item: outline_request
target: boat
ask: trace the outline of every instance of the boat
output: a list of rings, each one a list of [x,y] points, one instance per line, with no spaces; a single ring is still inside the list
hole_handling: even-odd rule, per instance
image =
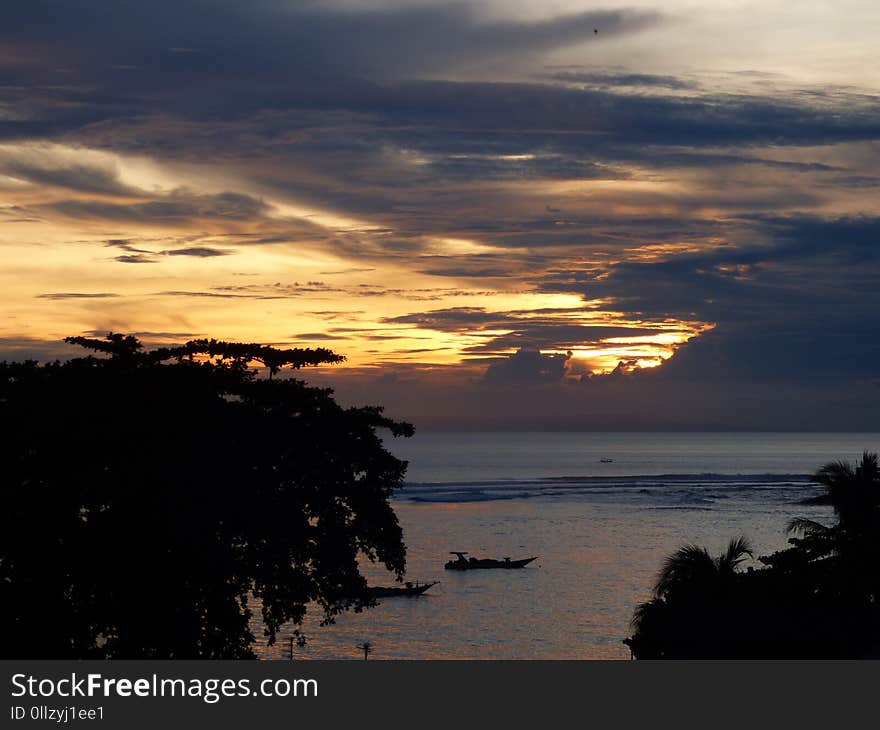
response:
[[[538,556],[515,560],[506,557],[502,560],[488,559],[478,559],[473,557],[467,558],[468,553],[452,551],[451,554],[456,555],[457,559],[448,561],[444,567],[449,570],[497,569],[515,569],[522,568],[538,558]]]
[[[613,463],[613,459],[607,458],[603,458],[599,460],[601,464],[602,463]]]
[[[407,597],[414,597],[421,596],[430,588],[438,583],[438,581],[423,584],[407,582],[403,586],[385,587],[371,587],[367,589],[370,596],[376,598],[396,597],[400,596]]]

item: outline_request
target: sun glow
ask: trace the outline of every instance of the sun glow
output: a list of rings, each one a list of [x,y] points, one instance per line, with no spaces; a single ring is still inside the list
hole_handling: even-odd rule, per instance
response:
[[[526,349],[571,354],[574,370],[609,373],[624,361],[628,368],[655,367],[708,325],[696,322],[644,321],[615,312],[613,298],[588,298],[576,293],[542,291],[528,281],[528,270],[511,277],[465,277],[473,258],[505,255],[505,248],[467,234],[403,236],[400,251],[395,250],[397,231],[384,222],[298,201],[207,164],[165,162],[62,144],[0,146],[0,182],[7,196],[0,210],[0,277],[5,317],[0,336],[13,337],[22,334],[56,341],[69,334],[138,331],[146,341],[176,341],[208,335],[285,346],[323,346],[347,355],[341,370],[371,368],[390,363],[424,367],[469,366]],[[574,193],[596,195],[657,190],[655,181],[548,181],[542,194]],[[624,252],[629,257],[650,259],[691,250],[690,244],[667,244]],[[571,266],[588,271],[595,282],[607,275],[607,257],[582,255]],[[436,257],[462,264],[462,277],[426,273],[422,260]],[[533,153],[489,156],[510,163],[534,160]],[[619,335],[590,337],[614,327]]]

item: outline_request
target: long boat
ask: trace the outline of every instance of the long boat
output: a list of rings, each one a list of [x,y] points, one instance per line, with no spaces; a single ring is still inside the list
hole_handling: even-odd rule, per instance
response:
[[[448,561],[445,565],[445,569],[452,570],[497,569],[515,569],[522,568],[538,558],[537,556],[523,559],[513,560],[506,558],[502,560],[488,559],[467,558],[468,552],[456,552],[454,550],[451,554],[456,555],[457,559]]]
[[[415,597],[424,594],[428,589],[437,584],[438,581],[421,584],[417,584],[407,583],[403,586],[385,587],[371,587],[367,589],[371,597],[377,598],[396,597],[400,596],[409,597]]]

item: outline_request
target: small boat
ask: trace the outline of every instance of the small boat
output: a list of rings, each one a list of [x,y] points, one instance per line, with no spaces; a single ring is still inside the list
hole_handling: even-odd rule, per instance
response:
[[[423,584],[407,582],[403,586],[385,587],[371,587],[367,589],[370,596],[374,598],[380,598],[404,596],[405,597],[414,597],[421,596],[430,588],[438,583],[438,581]]]
[[[453,551],[451,554],[456,555],[458,559],[448,561],[444,567],[449,570],[497,569],[515,569],[522,568],[538,558],[537,556],[518,560],[511,560],[508,556],[502,560],[488,559],[466,558],[468,552],[457,552]]]
[[[601,464],[602,463],[613,463],[613,459],[607,458],[603,458],[599,460]]]

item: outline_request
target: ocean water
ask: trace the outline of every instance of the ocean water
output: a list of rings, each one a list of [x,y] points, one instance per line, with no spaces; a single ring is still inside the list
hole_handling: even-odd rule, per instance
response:
[[[685,543],[693,541],[719,553],[730,538],[745,534],[760,556],[786,546],[785,525],[793,515],[829,521],[829,508],[802,505],[802,500],[817,493],[808,475],[827,460],[858,458],[864,450],[880,450],[880,434],[693,433],[425,433],[408,440],[389,439],[387,447],[409,463],[407,482],[394,500],[408,549],[408,579],[441,582],[422,597],[383,599],[378,607],[340,617],[334,625],[321,627],[315,614],[308,617],[303,628],[309,644],[294,651],[297,658],[360,658],[357,645],[368,640],[374,647],[372,659],[628,659],[622,639],[628,636],[633,607],[647,598],[663,557]],[[539,557],[526,569],[458,572],[442,569],[450,550],[466,551],[478,557]],[[381,568],[367,563],[363,567],[372,585],[393,585],[390,575]],[[285,630],[274,647],[257,646],[261,658],[286,658]]]

